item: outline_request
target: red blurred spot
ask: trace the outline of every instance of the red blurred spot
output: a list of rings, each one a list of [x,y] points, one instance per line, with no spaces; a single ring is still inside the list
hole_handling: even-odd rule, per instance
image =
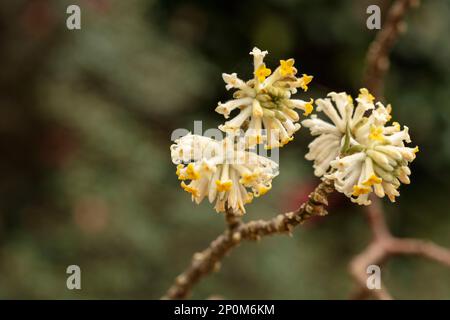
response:
[[[102,199],[98,197],[87,197],[78,200],[75,204],[73,211],[73,215],[74,221],[78,228],[83,232],[87,234],[96,234],[102,232],[107,226],[109,221],[110,213],[109,207],[107,203]]]
[[[45,132],[40,142],[39,151],[39,156],[41,160],[45,165],[53,167],[62,167],[69,163],[73,159],[77,149],[78,149],[78,143],[71,130],[56,126],[58,127],[52,127]]]
[[[20,23],[24,30],[26,34],[34,38],[43,38],[47,36],[51,31],[55,25],[57,20],[55,10],[48,0],[29,0],[25,5],[23,10],[19,17]]]
[[[86,0],[82,1],[84,2],[91,8],[100,13],[104,13],[102,14],[109,12],[111,8],[111,1],[109,0]]]

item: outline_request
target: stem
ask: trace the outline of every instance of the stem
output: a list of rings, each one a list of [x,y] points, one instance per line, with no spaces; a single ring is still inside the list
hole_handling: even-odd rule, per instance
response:
[[[219,270],[222,259],[234,248],[238,246],[244,240],[254,241],[259,239],[264,236],[279,234],[291,233],[295,227],[314,216],[323,216],[327,214],[325,207],[328,205],[327,196],[334,191],[333,183],[326,180],[319,184],[316,188],[309,196],[308,200],[300,206],[297,210],[278,215],[270,220],[259,220],[242,223],[240,221],[236,224],[234,219],[236,216],[230,212],[226,212],[226,217],[228,224],[228,229],[216,238],[204,251],[194,254],[191,263],[185,271],[178,276],[173,284],[162,299],[184,299],[189,295],[193,287],[203,278],[212,272]],[[233,223],[229,222],[232,219]]]

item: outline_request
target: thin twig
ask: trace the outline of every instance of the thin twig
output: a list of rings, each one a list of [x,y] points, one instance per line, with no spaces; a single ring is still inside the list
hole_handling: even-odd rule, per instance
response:
[[[373,237],[372,241],[363,252],[353,258],[349,265],[349,270],[358,285],[352,297],[354,299],[363,299],[372,296],[381,300],[393,299],[383,283],[380,289],[368,290],[366,282],[367,277],[366,270],[369,265],[381,265],[392,256],[399,255],[417,255],[432,260],[450,267],[450,251],[433,243],[416,239],[402,239],[394,237],[390,232],[386,223],[381,201],[376,197],[372,197],[372,204],[366,208],[365,212]],[[397,0],[391,5],[384,27],[377,35],[368,50],[366,60],[367,65],[364,80],[367,88],[378,97],[382,97],[385,75],[389,67],[389,54],[399,34],[404,28],[404,18],[409,8],[418,4],[418,1],[410,0]]]
[[[419,2],[418,0],[397,0],[391,5],[382,29],[377,34],[374,40],[369,47],[366,57],[366,67],[365,74],[363,78],[363,82],[376,96],[381,97],[383,89],[385,75],[389,68],[389,55],[394,44],[400,33],[406,29],[404,21],[405,16],[409,8],[413,6],[417,6]]]
[[[382,300],[391,300],[392,297],[384,285],[383,283],[380,289],[369,290],[366,285],[367,275],[366,270],[369,265],[376,265],[380,266],[388,257],[388,252],[386,249],[386,245],[392,237],[388,229],[382,209],[381,201],[375,197],[371,197],[372,204],[365,209],[367,219],[373,238],[371,243],[367,246],[363,252],[353,258],[349,265],[349,271],[354,278],[357,284],[356,292],[352,295],[352,299],[364,299],[372,294],[376,298]]]
[[[380,289],[368,290],[366,283],[367,276],[366,271],[367,267],[371,265],[376,265],[380,266],[392,256],[401,255],[413,255],[429,259],[450,267],[450,250],[427,241],[416,239],[397,238],[393,236],[386,227],[386,224],[383,211],[379,200],[374,197],[372,205],[367,207],[366,213],[373,236],[372,242],[368,245],[364,251],[352,259],[349,267],[350,272],[358,285],[352,299],[362,299],[372,295],[376,298],[384,300],[393,298],[383,284]]]
[[[264,236],[279,234],[291,233],[295,227],[313,216],[322,216],[327,214],[326,207],[328,203],[327,198],[330,193],[334,191],[333,183],[326,180],[319,184],[317,188],[310,194],[308,200],[300,206],[297,210],[278,215],[270,220],[258,220],[240,224],[231,229],[226,230],[211,243],[208,248],[201,252],[194,254],[190,266],[181,274],[176,279],[173,285],[167,292],[163,299],[182,299],[187,297],[195,284],[211,272],[219,269],[221,261],[231,250],[239,245],[242,241],[247,240],[255,241]]]

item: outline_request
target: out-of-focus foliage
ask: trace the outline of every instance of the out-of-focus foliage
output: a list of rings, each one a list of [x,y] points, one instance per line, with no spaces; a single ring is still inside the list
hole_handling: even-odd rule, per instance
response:
[[[301,72],[313,74],[315,78],[304,98],[317,97],[331,90],[355,93],[360,84],[366,49],[375,33],[365,27],[367,1],[304,1],[282,0],[223,2],[215,1],[97,0],[73,1],[22,0],[3,1],[0,7],[0,147],[0,298],[159,298],[188,262],[193,252],[203,249],[223,228],[223,218],[206,203],[196,207],[179,187],[169,155],[170,136],[174,129],[182,127],[193,130],[193,120],[204,119],[203,128],[215,127],[224,120],[213,111],[218,101],[228,96],[221,79],[221,71],[250,75],[251,60],[247,53],[255,46],[269,50],[268,64],[276,64],[279,59],[294,57]],[[408,17],[408,30],[395,47],[386,84],[386,98],[394,106],[394,118],[409,126],[414,141],[420,145],[421,151],[413,165],[412,185],[403,187],[397,204],[384,203],[394,234],[430,239],[450,248],[450,164],[450,4],[447,0],[426,1]],[[353,287],[346,268],[350,258],[362,249],[370,236],[360,209],[339,196],[332,200],[330,216],[310,223],[296,231],[292,237],[277,237],[243,245],[224,261],[223,270],[200,284],[194,294],[194,298],[205,298],[213,294],[229,298],[346,298]],[[303,160],[309,138],[307,131],[302,129],[296,134],[296,139],[281,150],[281,172],[269,194],[248,206],[247,219],[270,217],[281,211],[295,208],[317,182],[312,176],[311,164]],[[414,258],[396,258],[382,269],[383,280],[395,296],[406,298],[450,298],[450,271],[441,266]],[[82,12],[82,30],[70,31],[65,28],[66,6],[73,3],[80,4]],[[82,270],[82,291],[66,290],[66,266],[78,264]],[[389,1],[379,2],[384,15]]]

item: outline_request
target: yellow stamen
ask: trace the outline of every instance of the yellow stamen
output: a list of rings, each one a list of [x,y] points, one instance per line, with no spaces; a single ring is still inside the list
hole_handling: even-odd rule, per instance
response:
[[[249,185],[253,182],[254,182],[257,177],[257,173],[244,173],[239,181],[241,183],[245,185]]]
[[[259,82],[263,82],[267,76],[268,76],[271,74],[271,70],[265,67],[267,66],[264,63],[260,65],[254,73],[255,77],[257,78]]]
[[[353,98],[349,95],[347,95],[348,102],[351,104],[353,104]]]
[[[400,131],[401,129],[400,124],[398,122],[394,122],[391,124],[395,127],[396,131]]]
[[[185,184],[183,180],[180,185],[181,185],[181,186],[186,192],[191,193],[193,197],[197,197],[199,196],[199,192],[198,189],[195,188]]]
[[[372,189],[368,187],[355,185],[354,187],[353,185],[353,196],[358,196],[366,194],[370,192],[371,190]]]
[[[305,104],[304,108],[305,110],[303,114],[305,116],[307,116],[312,113],[314,109],[313,104],[314,101],[311,97],[310,101]]]
[[[252,202],[253,200],[253,194],[250,192],[247,193],[248,198],[246,199],[245,204],[248,204]]]
[[[300,87],[306,92],[308,89],[308,84],[312,81],[313,77],[314,76],[308,76],[307,74],[303,74],[301,79],[300,80]]]
[[[380,184],[382,181],[382,179],[374,174],[372,174],[367,180],[363,182],[363,185],[368,187],[372,186],[376,184]]]
[[[371,94],[370,93],[366,88],[361,88],[360,91],[360,93],[358,97],[360,99],[366,100],[370,102],[373,102],[375,99],[375,97]]]
[[[197,180],[200,176],[199,172],[195,170],[195,167],[193,163],[191,163],[187,166],[186,170],[186,174],[188,177],[188,179],[195,180]]]
[[[290,137],[288,137],[280,141],[281,143],[281,147],[285,145],[294,139],[294,136]]]
[[[199,179],[200,175],[198,171],[195,170],[195,167],[193,163],[189,163],[183,173],[182,169],[184,169],[184,166],[181,164],[180,163],[177,167],[176,175],[177,173],[179,180],[195,180]]]
[[[419,148],[420,147],[416,146],[413,151],[415,154],[419,152]]]
[[[370,131],[369,137],[371,140],[382,141],[384,140],[383,129],[383,127],[381,127],[371,126]]]
[[[270,184],[267,186],[263,185],[259,185],[257,190],[257,194],[256,192],[255,197],[257,197],[261,196],[265,194],[271,189],[271,185]]]
[[[280,72],[283,77],[288,75],[292,75],[295,73],[294,64],[294,59],[289,59],[287,60],[280,60]]]
[[[388,114],[391,114],[392,110],[392,108],[391,104],[388,104],[386,108]]]
[[[220,180],[216,180],[215,183],[216,183],[216,187],[219,192],[222,192],[231,190],[233,184],[231,180],[222,181]]]
[[[180,180],[184,180],[180,178],[181,172],[181,171],[184,167],[184,165],[182,164],[178,164],[177,167],[176,174],[179,178]]]
[[[387,118],[386,116],[387,120],[387,121],[391,121],[392,119],[392,114],[391,116],[392,108],[391,104],[389,104],[386,106]]]

